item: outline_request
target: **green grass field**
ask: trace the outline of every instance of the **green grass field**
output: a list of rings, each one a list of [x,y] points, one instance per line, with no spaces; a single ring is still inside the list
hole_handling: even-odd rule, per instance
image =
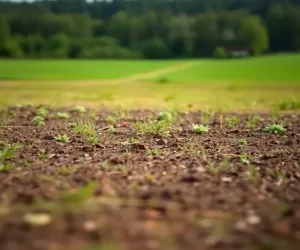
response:
[[[277,106],[282,102],[296,102],[300,104],[300,55],[277,55],[258,58],[220,61],[214,60],[134,61],[103,61],[42,61],[34,60],[0,61],[0,90],[0,104],[4,105],[27,104],[69,105],[82,104],[88,106],[98,106],[102,104],[114,107],[120,105],[126,108],[166,108],[175,107],[184,109],[188,107],[204,109],[210,108],[231,111],[249,111],[268,110]],[[168,79],[163,83],[157,79]]]
[[[226,60],[203,60],[191,67],[183,71],[179,71],[164,75],[171,81],[176,82],[215,82],[226,81],[231,82],[270,83],[274,83],[279,82],[283,83],[294,82],[300,85],[300,75],[299,71],[300,67],[300,54],[298,55],[271,56],[246,59]]]
[[[133,75],[139,73],[150,72],[162,68],[174,65],[181,62],[168,60],[164,61],[156,61],[110,60],[0,60],[0,79],[3,80],[72,80],[111,79],[116,79]]]

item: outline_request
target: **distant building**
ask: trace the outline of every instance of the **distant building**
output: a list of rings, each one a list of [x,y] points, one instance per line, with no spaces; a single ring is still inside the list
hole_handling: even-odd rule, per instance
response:
[[[231,57],[237,58],[238,57],[248,57],[250,54],[247,48],[242,46],[238,47],[229,47],[225,48],[227,49],[228,56]]]

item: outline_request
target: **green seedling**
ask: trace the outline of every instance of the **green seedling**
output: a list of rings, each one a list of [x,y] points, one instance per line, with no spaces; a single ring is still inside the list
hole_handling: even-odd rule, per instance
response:
[[[90,182],[85,186],[75,191],[66,193],[63,193],[61,197],[64,202],[69,203],[79,203],[84,201],[90,198],[93,194],[96,189],[97,185],[98,184],[94,182]]]
[[[23,164],[24,167],[26,168],[30,166],[32,164],[30,162],[26,161],[24,161]]]
[[[57,142],[60,142],[65,143],[70,142],[70,138],[66,135],[56,135],[58,136],[54,137]]]
[[[110,115],[111,116],[107,116],[105,119],[105,121],[109,123],[114,124],[118,121],[117,120],[114,116]]]
[[[159,154],[158,150],[156,149],[148,149],[147,151],[147,155],[150,156],[155,156]]]
[[[41,107],[37,109],[36,114],[38,116],[42,116],[42,117],[47,115],[48,113],[48,109],[45,107]]]
[[[119,169],[123,172],[127,171],[126,170],[126,166],[122,164],[120,164],[118,165],[118,169]]]
[[[98,143],[99,141],[99,139],[97,135],[97,132],[93,123],[84,121],[83,120],[79,120],[77,123],[73,123],[72,130],[75,134],[79,134],[85,137],[87,141],[87,142],[93,145]]]
[[[45,122],[43,121],[45,121],[43,117],[41,116],[35,116],[32,121],[33,125],[36,126],[41,126],[45,125]]]
[[[230,166],[229,165],[229,159],[225,157],[219,165],[219,168],[222,170],[228,170]]]
[[[68,127],[73,128],[77,125],[76,124],[75,122],[69,122],[68,125]]]
[[[70,118],[70,115],[67,113],[63,112],[59,112],[56,114],[59,119],[66,119]]]
[[[3,149],[0,152],[0,171],[9,171],[14,168],[14,164],[6,162],[6,161],[11,159],[15,154],[16,152],[22,148],[22,145],[18,143],[15,143],[11,144],[5,144]]]
[[[214,112],[207,111],[203,111],[202,113],[201,111],[200,119],[202,124],[209,125],[212,121],[214,116]]]
[[[250,180],[256,180],[260,178],[260,173],[258,169],[258,168],[255,167],[255,166],[248,164],[248,169],[247,173],[249,181]]]
[[[82,106],[77,106],[73,108],[73,111],[79,113],[85,113],[86,112],[86,108]]]
[[[248,139],[242,138],[238,140],[237,143],[239,145],[248,145],[249,144],[247,140]]]
[[[169,136],[169,123],[164,120],[159,121],[148,119],[148,120],[141,122],[137,122],[135,125],[135,129],[137,130],[138,134],[145,135],[158,135],[165,136],[163,137]]]
[[[250,117],[247,121],[246,127],[249,129],[255,129],[257,124],[257,122],[262,121],[262,118],[258,116],[252,116],[254,117]]]
[[[192,127],[193,131],[199,134],[201,134],[209,131],[209,130],[208,126],[193,124]]]
[[[117,130],[113,125],[109,125],[108,127],[108,131],[111,133],[116,133],[117,131]]]
[[[244,152],[240,155],[240,161],[244,164],[249,165],[250,163],[250,161],[247,154]]]
[[[170,112],[161,112],[157,115],[157,119],[158,121],[162,121],[162,120],[167,122],[171,122],[174,121],[175,118],[174,117],[172,113]]]
[[[271,124],[273,125],[269,125],[265,127],[264,131],[267,132],[277,134],[283,134],[286,130],[283,125],[279,124]]]
[[[219,172],[218,166],[214,163],[209,163],[208,168],[208,169],[211,173],[216,174]]]
[[[229,128],[234,128],[237,124],[239,122],[239,118],[235,116],[231,117],[229,117],[225,118],[226,126]]]
[[[211,173],[216,174],[220,172],[221,171],[225,171],[229,169],[229,160],[228,158],[224,158],[219,164],[213,163],[209,163],[208,168],[208,169]]]
[[[86,139],[89,144],[94,145],[98,143],[99,142],[99,138],[96,136],[88,136]]]

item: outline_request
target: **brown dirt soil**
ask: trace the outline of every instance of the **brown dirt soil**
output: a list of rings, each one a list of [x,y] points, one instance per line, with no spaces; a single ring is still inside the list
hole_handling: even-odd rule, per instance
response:
[[[260,115],[263,120],[258,121],[255,128],[249,129],[246,125],[251,114],[237,114],[240,120],[236,128],[226,128],[225,118],[235,114],[215,115],[209,122],[209,133],[197,134],[192,131],[192,123],[200,123],[200,112],[180,113],[174,125],[181,130],[172,129],[169,137],[163,138],[158,135],[137,135],[134,123],[156,113],[150,110],[123,112],[116,117],[116,133],[111,133],[105,118],[113,112],[105,109],[98,112],[90,111],[84,115],[86,119],[92,115],[98,117],[95,126],[100,139],[99,143],[95,145],[88,144],[83,136],[74,134],[68,124],[80,115],[70,112],[72,117],[66,120],[60,120],[54,116],[56,112],[69,109],[51,109],[45,120],[45,126],[36,127],[31,124],[36,109],[32,107],[10,107],[8,123],[0,128],[0,151],[6,143],[20,142],[23,146],[11,159],[4,162],[14,164],[13,170],[0,172],[0,250],[49,249],[94,249],[107,250],[128,249],[132,250],[153,249],[251,249],[298,249],[300,242],[300,114],[272,115],[268,114]],[[284,125],[288,130],[282,135],[271,134],[263,131],[264,126],[275,121]],[[67,134],[71,141],[63,144],[55,141],[54,137],[59,134]],[[250,161],[250,166],[240,161],[240,154],[246,152]],[[248,145],[239,145],[237,141],[243,138],[248,141]],[[155,148],[157,155],[146,155]]]

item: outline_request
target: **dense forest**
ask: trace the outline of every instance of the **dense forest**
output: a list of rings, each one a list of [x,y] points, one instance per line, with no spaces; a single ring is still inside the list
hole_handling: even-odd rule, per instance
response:
[[[225,57],[232,56],[237,51],[245,51],[253,56],[271,52],[294,51],[300,51],[300,0],[105,0],[87,2],[83,0],[49,0],[30,2],[13,2],[1,0],[0,5],[0,57],[20,58],[154,58],[205,57]]]

